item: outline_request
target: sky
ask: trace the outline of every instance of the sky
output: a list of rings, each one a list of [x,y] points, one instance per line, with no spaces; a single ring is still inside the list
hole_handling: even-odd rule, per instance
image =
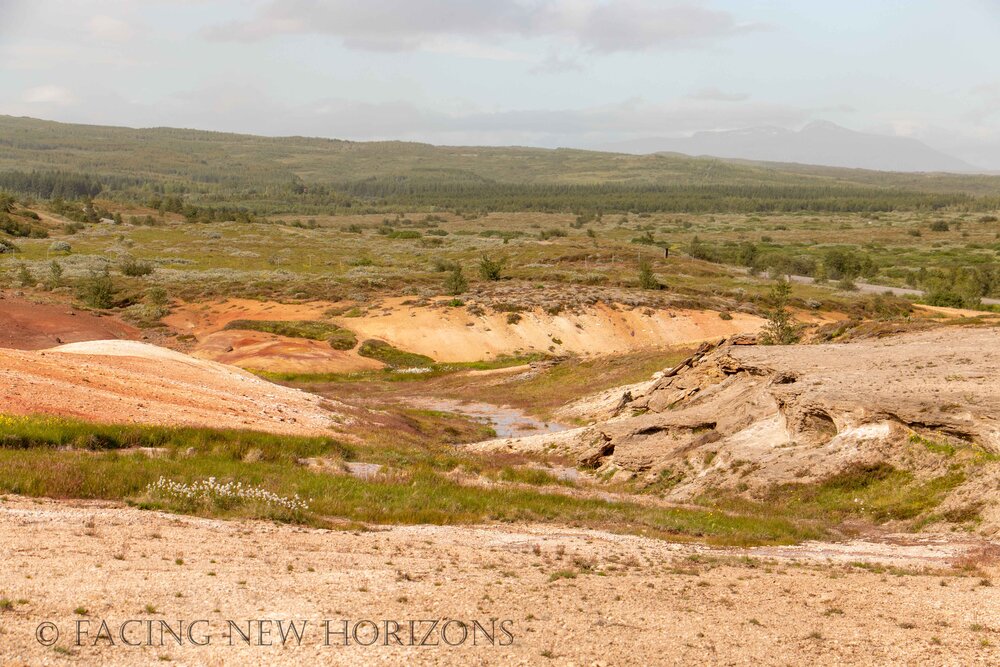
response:
[[[694,132],[764,126],[798,128],[813,120],[828,120],[857,131],[912,137],[982,168],[1000,170],[1000,0],[401,0],[0,0],[0,114],[107,125],[183,127],[271,135],[305,135],[358,140],[397,139],[456,145],[518,145],[598,148],[633,139],[684,136]]]

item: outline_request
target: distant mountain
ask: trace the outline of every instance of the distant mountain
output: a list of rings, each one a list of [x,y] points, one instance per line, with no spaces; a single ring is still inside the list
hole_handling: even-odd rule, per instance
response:
[[[797,131],[774,127],[760,127],[730,131],[700,132],[685,138],[659,138],[639,139],[604,147],[608,150],[638,154],[673,152],[690,155],[772,162],[778,162],[902,172],[944,172],[967,173],[984,171],[959,159],[936,150],[915,139],[856,132],[826,121],[816,121]]]

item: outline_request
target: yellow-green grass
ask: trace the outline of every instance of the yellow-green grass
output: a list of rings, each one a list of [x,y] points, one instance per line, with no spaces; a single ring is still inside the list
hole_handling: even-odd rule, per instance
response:
[[[933,511],[951,491],[964,482],[966,476],[964,471],[958,468],[929,479],[919,479],[910,471],[897,469],[886,463],[869,465],[857,465],[817,483],[792,483],[780,485],[768,490],[758,502],[719,492],[709,494],[701,499],[702,504],[715,508],[719,507],[738,512],[756,512],[793,519],[838,523],[851,519],[858,519],[877,524],[889,521],[907,521],[917,519]]]
[[[786,543],[821,536],[821,529],[780,518],[733,515],[710,510],[650,507],[629,502],[614,502],[547,492],[541,487],[464,485],[443,473],[451,464],[440,459],[410,464],[392,474],[365,479],[313,470],[293,461],[299,454],[360,455],[327,438],[288,438],[238,432],[135,426],[105,426],[45,418],[4,418],[4,432],[9,436],[0,447],[0,492],[39,497],[120,500],[142,507],[226,517],[248,517],[325,524],[332,520],[378,524],[463,524],[489,522],[543,522],[645,534],[674,539],[699,539],[722,544]],[[213,478],[222,483],[237,481],[288,498],[299,496],[309,503],[308,511],[301,516],[265,504],[233,502],[193,506],[169,496],[151,494],[147,488],[162,477],[185,485]],[[167,447],[159,457],[119,448],[138,446]],[[106,440],[103,448],[89,440],[90,432]],[[60,449],[73,444],[87,444],[97,449]],[[287,443],[287,451],[280,451],[279,443]],[[453,471],[465,457],[458,456]]]
[[[261,377],[276,382],[309,385],[336,383],[367,382],[415,382],[424,381],[466,371],[496,370],[515,367],[546,359],[547,355],[539,353],[522,355],[502,355],[492,359],[469,362],[436,362],[426,367],[426,372],[417,373],[397,372],[397,369],[390,367],[381,370],[346,373],[322,373],[278,372],[255,369],[249,369]]]

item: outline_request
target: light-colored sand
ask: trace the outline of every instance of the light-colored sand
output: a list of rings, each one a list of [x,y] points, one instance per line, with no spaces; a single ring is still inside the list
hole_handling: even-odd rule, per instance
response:
[[[290,434],[329,434],[335,418],[344,424],[346,414],[329,411],[322,406],[339,407],[316,396],[263,381],[244,371],[210,361],[200,360],[167,349],[132,341],[97,341],[67,345],[58,349],[34,352],[0,349],[0,414],[51,414],[109,423],[141,423],[251,429]]]
[[[210,367],[205,364],[183,353],[154,345],[135,341],[109,340],[95,340],[62,345],[51,349],[50,351],[66,354],[91,355],[117,357],[131,357],[141,359],[174,363],[182,363],[201,368]]]
[[[255,522],[225,522],[174,516],[104,505],[11,498],[0,504],[0,532],[4,537],[4,567],[0,568],[0,598],[10,599],[12,608],[0,611],[0,657],[5,665],[73,664],[148,665],[167,660],[182,665],[402,665],[780,665],[995,664],[1000,658],[1000,589],[973,577],[869,571],[847,564],[860,561],[906,567],[909,573],[949,567],[975,547],[966,543],[807,545],[798,549],[722,550],[591,531],[535,526],[473,527],[402,527],[357,534],[313,530]],[[398,620],[440,619],[489,620],[511,620],[512,645],[422,646],[323,646],[323,621]],[[212,635],[209,646],[177,645],[168,635],[164,645],[130,647],[94,641],[103,619],[114,632],[128,619],[177,622],[204,619],[192,636]],[[232,619],[245,629],[248,619],[308,621],[300,647],[293,639],[282,649],[276,631],[268,638],[275,646],[229,646],[226,622]],[[36,629],[46,621],[60,628],[59,651],[36,642]],[[149,644],[141,626],[127,627],[131,640]],[[77,647],[74,632],[79,620],[89,632]],[[996,567],[987,561],[985,570],[995,577]]]

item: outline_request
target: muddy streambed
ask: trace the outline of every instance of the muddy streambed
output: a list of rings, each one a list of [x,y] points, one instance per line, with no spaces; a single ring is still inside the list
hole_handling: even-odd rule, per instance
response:
[[[567,430],[570,426],[553,422],[545,422],[537,419],[516,408],[477,402],[468,402],[455,399],[435,398],[421,398],[408,399],[409,404],[417,408],[456,413],[491,426],[499,438],[514,438],[551,433]]]

